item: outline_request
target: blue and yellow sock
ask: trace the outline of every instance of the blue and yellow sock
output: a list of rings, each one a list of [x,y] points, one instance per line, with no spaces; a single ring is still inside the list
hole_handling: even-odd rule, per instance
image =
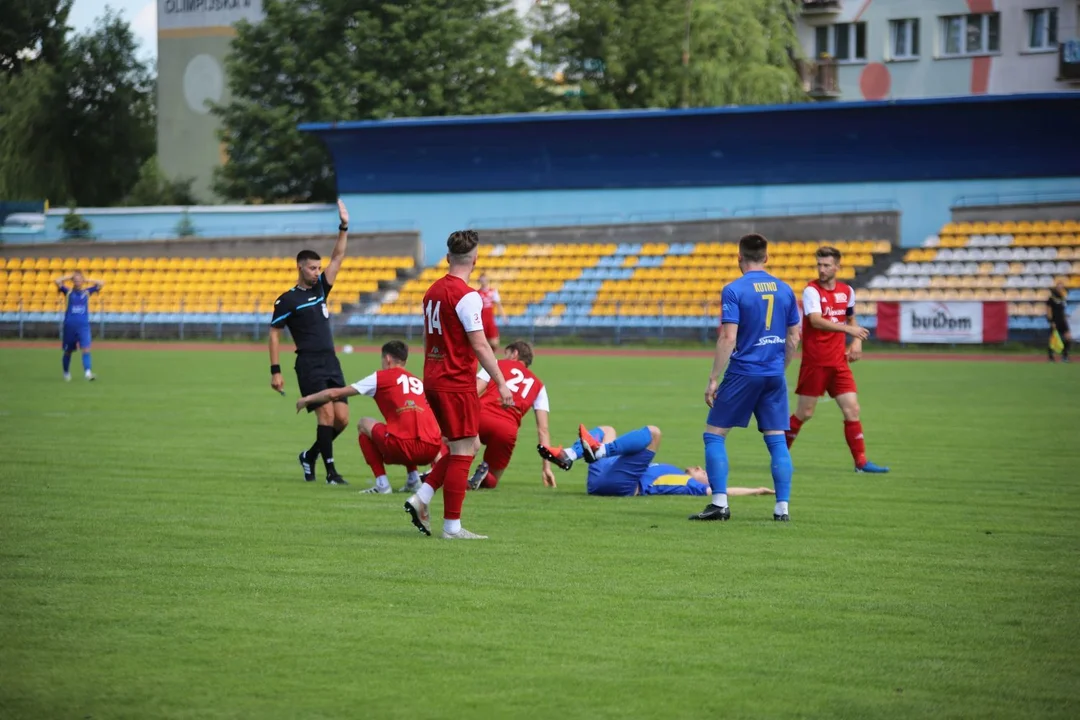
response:
[[[705,468],[713,495],[712,504],[723,507],[727,507],[727,483],[729,466],[726,451],[726,439],[722,436],[707,432],[703,435],[705,447]]]

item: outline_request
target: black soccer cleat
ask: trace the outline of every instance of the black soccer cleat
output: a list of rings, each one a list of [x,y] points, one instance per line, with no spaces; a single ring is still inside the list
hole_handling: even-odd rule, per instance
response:
[[[775,514],[774,512],[773,519],[774,521],[785,522],[789,522],[790,518],[788,514]]]
[[[544,459],[551,462],[564,471],[569,471],[573,465],[573,461],[562,457],[562,448],[553,447],[549,447],[542,444],[537,445],[537,453]]]
[[[339,474],[335,471],[327,475],[326,480],[327,485],[348,485],[347,481]]]
[[[728,506],[721,507],[710,503],[706,507],[702,512],[688,516],[688,520],[707,521],[726,521],[730,519],[730,511]]]
[[[299,462],[303,472],[305,482],[312,482],[316,480],[316,475],[315,475],[312,463],[307,461],[307,451],[302,451],[298,457]]]

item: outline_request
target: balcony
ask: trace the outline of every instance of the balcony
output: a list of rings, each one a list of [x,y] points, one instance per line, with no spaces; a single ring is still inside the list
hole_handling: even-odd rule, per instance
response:
[[[838,99],[841,95],[838,77],[838,66],[835,60],[828,58],[820,58],[816,60],[799,60],[796,65],[804,91],[815,100]]]
[[[1058,80],[1075,84],[1080,82],[1080,39],[1073,39],[1062,42],[1059,46],[1059,59]]]
[[[840,13],[842,9],[842,4],[841,0],[800,0],[801,10],[803,15],[832,15]]]

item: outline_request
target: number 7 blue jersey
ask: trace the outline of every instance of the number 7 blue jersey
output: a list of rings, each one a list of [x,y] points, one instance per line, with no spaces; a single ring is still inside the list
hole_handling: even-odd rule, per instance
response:
[[[738,325],[736,345],[726,372],[754,376],[782,376],[784,372],[785,343],[788,328],[800,324],[800,316],[795,294],[790,286],[764,271],[751,271],[724,287],[722,295],[721,324],[733,323]]]

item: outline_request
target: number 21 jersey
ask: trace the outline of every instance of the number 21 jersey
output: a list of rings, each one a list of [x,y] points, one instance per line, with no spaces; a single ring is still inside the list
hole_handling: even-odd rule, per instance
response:
[[[468,332],[483,331],[482,302],[479,294],[460,278],[448,274],[431,285],[423,297],[425,362],[424,367],[424,385],[429,390],[448,392],[475,392],[475,376],[477,361],[467,336]]]
[[[490,383],[480,399],[482,414],[492,413],[520,426],[523,417],[530,409],[537,410],[550,411],[547,391],[542,381],[521,362],[516,360],[500,359],[497,364],[514,398],[514,406],[504,407],[497,389],[492,387],[488,373],[481,368],[477,377]]]

